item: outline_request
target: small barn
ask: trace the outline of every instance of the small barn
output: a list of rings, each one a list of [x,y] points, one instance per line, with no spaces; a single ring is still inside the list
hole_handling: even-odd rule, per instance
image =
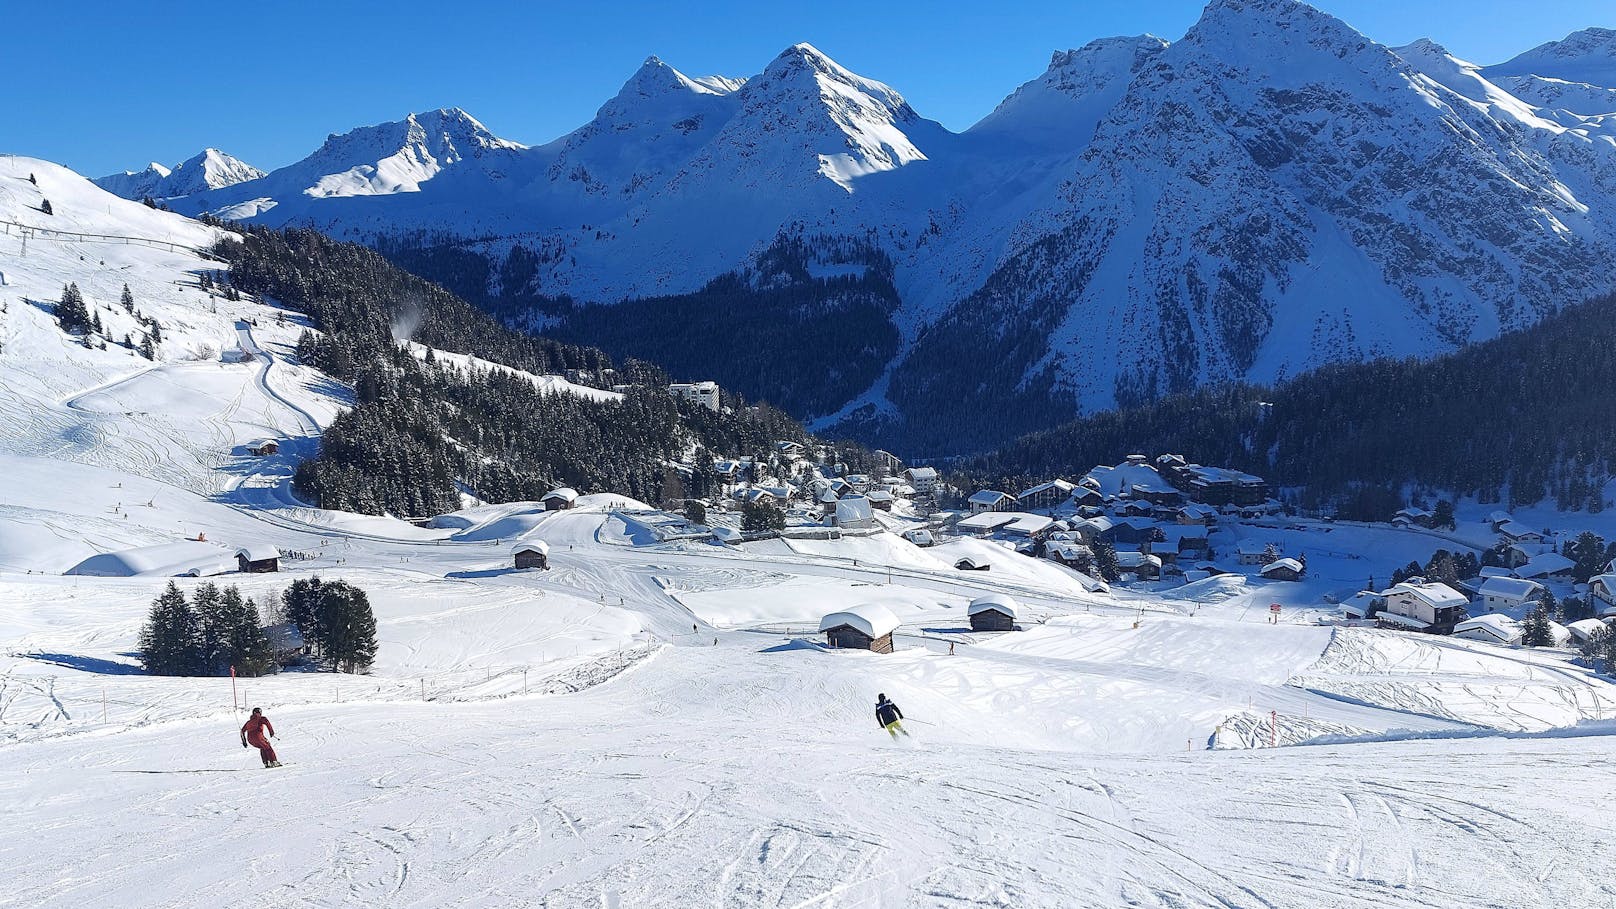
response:
[[[904,539],[918,547],[930,547],[936,544],[935,538],[929,529],[921,528],[917,528],[904,531],[902,535]]]
[[[548,570],[548,545],[542,541],[527,542],[517,547],[513,555],[515,569],[533,569]]]
[[[1001,594],[986,594],[975,599],[970,603],[967,610],[972,630],[982,632],[999,632],[1015,630],[1017,604],[1011,597]]]
[[[252,443],[248,446],[248,450],[252,455],[261,457],[278,454],[279,444],[277,440],[271,439],[263,439]]]
[[[861,604],[846,610],[826,615],[820,623],[819,630],[826,634],[828,647],[842,649],[860,649],[880,653],[893,653],[893,633],[900,624],[895,615],[887,608],[878,604]]]
[[[569,487],[560,487],[546,494],[541,500],[547,511],[569,510],[575,507],[578,497],[577,491]]]
[[[1260,576],[1266,579],[1291,582],[1299,581],[1305,572],[1305,567],[1299,560],[1291,558],[1281,558],[1269,563],[1260,570]]]
[[[246,573],[267,573],[278,572],[278,562],[281,554],[276,547],[265,544],[252,544],[239,548],[235,554],[239,571]]]
[[[986,560],[982,558],[973,556],[966,556],[956,561],[954,566],[957,570],[966,571],[986,571],[991,569],[990,563]]]

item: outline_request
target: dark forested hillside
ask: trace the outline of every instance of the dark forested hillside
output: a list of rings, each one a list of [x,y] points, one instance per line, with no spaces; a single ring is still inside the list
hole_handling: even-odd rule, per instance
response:
[[[397,343],[395,335],[535,373],[556,373],[572,368],[599,376],[612,365],[601,351],[518,334],[439,287],[399,270],[375,252],[306,231],[249,229],[242,240],[222,242],[216,251],[232,264],[230,275],[239,289],[267,296],[307,313],[322,333],[307,332],[297,346],[300,359],[354,385],[357,404],[325,431],[319,456],[300,465],[298,490],[326,508],[419,517],[460,508],[457,484],[492,502],[534,498],[562,483],[586,492],[613,491],[658,500],[667,460],[685,454],[693,444],[718,453],[758,453],[779,439],[808,440],[801,426],[779,411],[732,398],[733,407],[717,414],[669,396],[656,368],[630,364],[621,378],[647,377],[650,384],[631,387],[621,400],[594,401],[572,394],[540,394],[528,378],[502,371],[463,371],[428,357],[424,363]]]
[[[752,267],[719,277],[694,293],[629,300],[610,305],[574,306],[570,301],[537,296],[525,289],[537,254],[520,246],[496,262],[479,253],[422,237],[392,238],[378,248],[399,266],[444,284],[514,326],[542,324],[547,335],[600,348],[618,358],[637,358],[657,363],[682,381],[711,379],[754,400],[766,400],[802,417],[829,413],[870,386],[896,352],[900,336],[890,318],[899,303],[889,259],[874,245],[856,237],[783,237],[766,250]],[[498,298],[487,292],[492,283],[502,288]]]
[[[1072,474],[1131,452],[1181,452],[1198,461],[1241,467],[1317,496],[1332,496],[1364,484],[1386,487],[1414,484],[1521,505],[1552,497],[1562,508],[1604,508],[1598,491],[1616,459],[1616,407],[1611,406],[1610,389],[1616,388],[1616,298],[1571,307],[1534,327],[1428,361],[1389,360],[1321,368],[1270,388],[1240,385],[1171,396],[1151,404],[1089,417],[1024,437],[1000,451],[972,462],[971,470],[989,476]]]

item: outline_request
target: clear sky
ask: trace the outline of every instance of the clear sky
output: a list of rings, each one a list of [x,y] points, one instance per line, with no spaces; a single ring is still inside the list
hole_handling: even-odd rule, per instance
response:
[[[129,3],[98,0],[10,0],[0,18],[8,111],[0,121],[0,150],[57,160],[92,177],[158,160],[171,165],[212,144],[268,171],[312,152],[327,134],[446,105],[463,107],[503,137],[531,144],[546,142],[586,122],[648,55],[655,54],[688,74],[752,75],[788,45],[807,40],[853,71],[896,87],[921,114],[960,130],[989,112],[1007,93],[1045,69],[1051,50],[1080,46],[1097,37],[1148,32],[1175,40],[1199,17],[1200,0],[1068,0],[1064,2],[760,0],[745,4],[621,0],[617,2],[489,2],[440,0]],[[1605,0],[1313,0],[1379,42],[1397,46],[1428,35],[1466,59],[1489,64],[1586,26],[1616,26],[1616,6]]]

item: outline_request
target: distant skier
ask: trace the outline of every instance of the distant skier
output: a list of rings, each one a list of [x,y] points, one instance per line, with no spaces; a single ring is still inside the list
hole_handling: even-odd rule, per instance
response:
[[[260,708],[254,707],[250,717],[241,729],[241,741],[244,748],[251,746],[258,748],[265,769],[282,766],[273,748],[266,737],[274,737],[275,733],[272,725]]]
[[[888,732],[895,741],[901,733],[906,737],[910,734],[900,725],[903,715],[898,706],[882,693],[878,697],[875,711],[878,724]]]

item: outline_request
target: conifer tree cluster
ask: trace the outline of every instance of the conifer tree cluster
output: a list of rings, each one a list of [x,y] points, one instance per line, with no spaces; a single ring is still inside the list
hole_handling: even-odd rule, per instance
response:
[[[140,658],[148,674],[180,676],[215,676],[228,674],[232,667],[238,675],[251,676],[262,675],[275,669],[273,655],[256,607],[234,586],[221,589],[211,583],[202,583],[188,599],[172,580],[152,604],[148,619],[141,632],[139,644]]]
[[[285,614],[320,661],[336,672],[361,673],[368,671],[377,653],[376,622],[367,594],[363,590],[344,581],[325,582],[317,577],[295,581],[283,594],[282,601]]]
[[[65,286],[54,311],[58,324],[63,331],[75,334],[88,333],[92,327],[91,314],[75,281]]]

